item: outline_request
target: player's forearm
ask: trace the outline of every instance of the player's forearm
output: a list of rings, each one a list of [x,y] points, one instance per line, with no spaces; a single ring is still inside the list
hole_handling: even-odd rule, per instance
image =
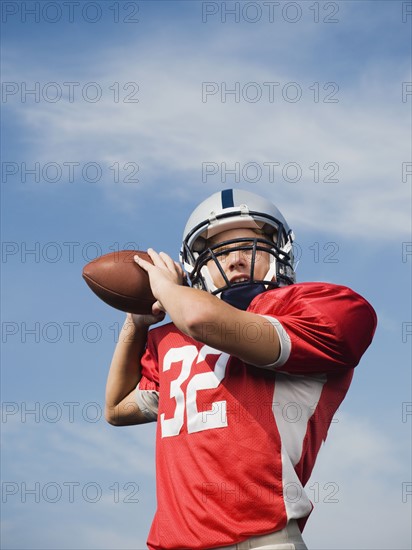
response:
[[[213,322],[218,320],[220,315],[224,314],[221,306],[228,306],[217,298],[201,290],[196,289],[171,283],[164,283],[158,293],[159,300],[171,318],[174,324],[183,332],[189,336],[195,338],[202,330],[201,325],[205,325],[209,322]],[[213,307],[213,320],[207,316],[207,312]]]
[[[264,317],[237,309],[214,296],[204,291],[168,283],[161,290],[158,297],[160,301],[177,327],[183,332],[196,340],[219,350],[236,356],[248,363],[259,366],[274,363],[279,356],[280,346],[278,335],[272,324]]]
[[[115,409],[119,404],[137,385],[141,377],[141,371],[140,360],[143,354],[145,348],[147,337],[148,327],[142,324],[136,327],[133,322],[127,318],[119,335],[119,339],[114,352],[110,368],[106,386],[106,417],[109,421],[114,415],[119,414]]]

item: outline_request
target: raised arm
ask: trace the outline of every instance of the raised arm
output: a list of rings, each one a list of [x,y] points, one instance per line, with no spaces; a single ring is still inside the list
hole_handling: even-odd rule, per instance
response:
[[[148,422],[147,418],[141,412],[136,402],[135,395],[136,387],[141,378],[141,366],[140,361],[145,349],[148,329],[151,324],[161,320],[165,316],[161,311],[157,316],[149,315],[134,315],[128,314],[119,335],[119,339],[114,352],[107,380],[106,389],[105,418],[111,425],[120,426],[138,424]]]

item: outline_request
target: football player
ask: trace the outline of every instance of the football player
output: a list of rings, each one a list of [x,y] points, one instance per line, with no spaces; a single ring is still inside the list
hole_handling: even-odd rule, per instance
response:
[[[196,208],[187,221],[180,257],[191,286],[185,284],[185,274],[181,266],[166,254],[149,249],[152,264],[138,257],[136,261],[148,274],[153,294],[157,300],[150,316],[128,315],[116,347],[107,383],[106,419],[115,426],[157,421],[156,459],[157,485],[157,510],[148,538],[150,550],[259,549],[306,549],[301,533],[313,506],[304,490],[333,417],[348,390],[355,367],[370,344],[376,327],[376,313],[365,299],[345,286],[316,282],[296,283],[293,256],[293,234],[281,213],[270,201],[247,191],[232,189],[213,194]],[[148,330],[149,326],[163,319],[166,311],[173,322]]]

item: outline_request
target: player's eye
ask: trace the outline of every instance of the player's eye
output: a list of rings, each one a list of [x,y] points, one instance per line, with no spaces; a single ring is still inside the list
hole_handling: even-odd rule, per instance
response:
[[[228,256],[232,252],[247,260],[251,258],[253,250],[252,242],[247,241],[239,244],[223,246],[214,249],[214,253],[218,257],[220,261],[225,261]],[[246,246],[248,248],[242,248]]]
[[[228,246],[224,246],[214,249],[214,253],[217,255],[227,256],[230,252],[232,249]]]

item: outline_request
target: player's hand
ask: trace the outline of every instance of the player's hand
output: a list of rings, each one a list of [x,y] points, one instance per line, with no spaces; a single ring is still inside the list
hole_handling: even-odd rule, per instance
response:
[[[161,296],[166,287],[170,287],[170,285],[183,285],[185,276],[182,268],[179,263],[174,261],[170,256],[163,252],[158,253],[150,248],[147,251],[154,265],[142,259],[138,255],[134,256],[136,263],[146,271],[149,277],[152,292],[157,300],[152,307],[152,311],[153,315],[157,316],[162,312],[166,312],[161,302]]]

